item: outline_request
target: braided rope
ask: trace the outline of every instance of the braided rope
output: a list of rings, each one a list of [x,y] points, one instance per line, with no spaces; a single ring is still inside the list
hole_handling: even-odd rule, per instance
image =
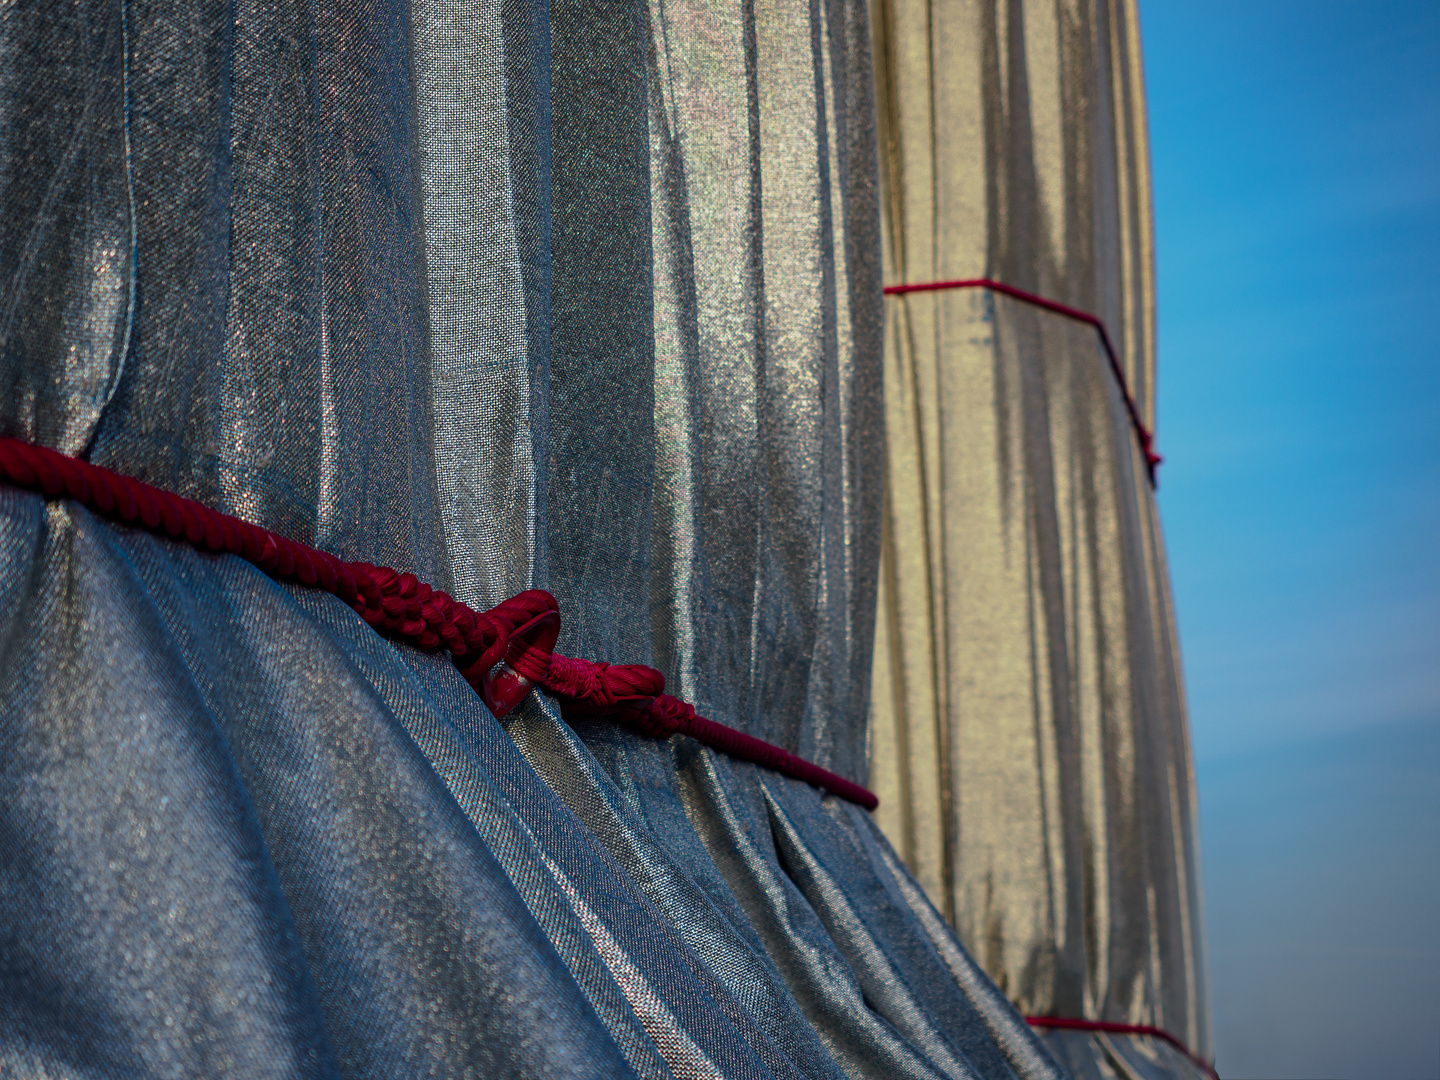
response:
[[[15,439],[0,436],[0,479],[52,498],[70,498],[102,516],[184,542],[200,550],[236,555],[273,577],[335,594],[376,630],[425,651],[447,650],[467,681],[490,702],[489,685],[500,665],[559,698],[565,718],[604,717],[654,739],[684,734],[714,749],[807,782],[873,811],[879,800],[867,790],[781,748],[695,714],[693,707],[663,692],[666,681],[660,671],[640,665],[610,665],[560,656],[547,647],[554,639],[530,630],[548,621],[551,632],[558,629],[558,603],[548,591],[527,590],[481,613],[410,574],[362,562],[346,563],[327,553],[128,476]]]
[[[568,719],[603,715],[647,737],[665,739],[680,733],[733,757],[811,784],[872,811],[878,806],[878,798],[869,790],[786,750],[697,714],[692,705],[663,692],[665,681],[660,671],[640,665],[610,665],[555,655],[541,685],[561,699],[562,714]]]

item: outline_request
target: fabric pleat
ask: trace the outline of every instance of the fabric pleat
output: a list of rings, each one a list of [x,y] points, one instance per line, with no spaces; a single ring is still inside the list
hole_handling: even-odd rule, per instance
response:
[[[1026,1013],[1160,1026],[1205,1055],[1210,1043],[1203,958],[1193,770],[1163,544],[1143,448],[1094,328],[983,288],[890,296],[886,332],[887,489],[872,711],[870,783],[882,800],[877,819],[925,891],[997,983]],[[1148,157],[1136,11],[1131,2],[878,0],[873,9],[883,166],[887,284],[990,278],[1100,316],[1108,328],[1142,421],[1153,428],[1154,302]],[[1047,1034],[1077,1074],[1090,1075],[1077,1047],[1088,1044],[1102,1076],[1130,1067],[1109,1060],[1151,1040]],[[1157,1058],[1182,1076],[1195,1068],[1167,1049]]]
[[[699,711],[854,777],[866,772],[866,711],[882,489],[881,328],[878,183],[867,15],[863,4],[651,3],[552,8],[554,133],[552,397],[549,463],[550,587],[568,615],[559,648],[607,662],[652,662]],[[668,752],[608,725],[567,726],[528,715],[506,723],[524,753],[744,1003],[773,1045],[757,1051],[818,1074],[979,1077],[1056,1076],[1056,1066],[998,993],[966,995],[907,903],[865,901],[872,894],[899,895],[892,866],[828,836],[852,825],[819,810],[819,794],[799,784],[763,785],[757,773],[676,741]],[[980,1014],[987,1010],[1013,1019],[1003,1049]]]
[[[854,3],[656,3],[552,9],[554,75],[553,329],[550,476],[551,587],[569,616],[560,647],[598,660],[654,662],[672,690],[709,716],[781,745],[851,778],[865,775],[864,714],[873,619],[874,560],[879,540],[881,319],[872,89],[864,8]]]
[[[6,212],[0,216],[0,278],[6,286],[0,300],[0,394],[9,427],[15,434],[75,455],[85,449],[121,374],[134,302],[134,194],[129,171],[126,28],[121,5],[31,5],[11,6],[0,23],[0,100],[4,100],[4,153],[0,155],[0,184]],[[49,73],[48,79],[34,79],[37,70]]]

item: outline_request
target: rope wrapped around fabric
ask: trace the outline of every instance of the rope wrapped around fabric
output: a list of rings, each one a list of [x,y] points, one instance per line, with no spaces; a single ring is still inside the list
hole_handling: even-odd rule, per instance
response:
[[[1149,481],[1153,489],[1157,482],[1156,471],[1164,458],[1156,451],[1153,433],[1144,422],[1116,350],[1104,323],[1098,316],[999,281],[987,278],[973,278],[886,286],[882,291],[888,296],[980,288],[1001,294],[1042,309],[1091,326],[1096,330],[1118,388],[1131,425],[1139,442],[1145,461]]]
[[[1158,1038],[1171,1045],[1213,1080],[1220,1080],[1213,1064],[1196,1054],[1184,1043],[1176,1037],[1163,1029],[1153,1026],[1104,1021],[1096,1021],[1054,1017],[1025,1016],[1025,1021],[1033,1027]]]
[[[553,652],[561,624],[556,598],[542,590],[527,590],[481,613],[410,574],[362,562],[348,562],[161,488],[46,448],[0,436],[0,479],[51,498],[68,498],[107,518],[185,542],[199,550],[236,555],[275,578],[334,594],[377,631],[424,651],[448,651],[461,673],[499,719],[508,714],[536,685],[557,699],[565,719],[607,719],[653,739],[683,735],[730,756],[803,781],[873,811],[879,799],[867,789],[776,746],[699,715],[692,706],[664,692],[664,674],[644,665],[613,665],[566,657]]]

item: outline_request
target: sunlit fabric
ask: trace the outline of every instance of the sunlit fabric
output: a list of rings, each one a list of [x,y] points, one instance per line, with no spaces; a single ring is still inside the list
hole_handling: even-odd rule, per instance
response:
[[[26,0],[0,16],[0,238],[0,432],[77,454],[329,551],[407,570],[480,609],[530,585],[552,587],[567,619],[561,649],[599,660],[655,663],[700,711],[863,781],[884,468],[879,193],[867,16],[862,3],[533,4],[512,0],[368,0],[339,4]],[[598,721],[571,726],[539,695],[499,724],[447,660],[386,641],[334,596],[276,582],[251,565],[101,520],[76,504],[0,487],[0,1075],[61,1077],[239,1076],[1060,1080],[1064,1073],[924,897],[870,816],[855,806],[679,739],[652,742]]]
[[[1191,754],[1161,535],[1142,450],[1094,328],[980,288],[887,297],[886,357],[887,487],[874,681],[870,786],[882,799],[877,819],[931,898],[1000,987],[1027,1013],[1156,1025],[1209,1056]],[[1132,2],[961,3],[944,0],[876,0],[874,15],[887,284],[987,277],[1100,316],[1110,331],[1144,423],[1153,428],[1154,304],[1148,152],[1136,13]],[[1050,1048],[1079,1075],[1186,1075],[1184,1058],[1141,1038],[1049,1033]],[[1114,1058],[1158,1061],[1154,1072]]]

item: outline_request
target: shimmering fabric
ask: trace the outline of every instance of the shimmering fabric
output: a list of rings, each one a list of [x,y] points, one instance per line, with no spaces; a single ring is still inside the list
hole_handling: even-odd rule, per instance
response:
[[[0,173],[4,212],[0,220],[0,354],[0,396],[12,432],[73,454],[83,450],[120,376],[134,300],[134,200],[128,167],[125,28],[120,5],[30,5],[11,5],[0,19],[0,99],[6,103]],[[50,72],[50,78],[35,80],[38,71]]]
[[[93,19],[118,6],[128,26],[128,133],[135,195],[136,297],[124,373],[110,403],[88,434],[91,459],[341,555],[410,568],[442,588],[451,588],[450,565],[439,542],[442,524],[419,267],[422,260],[415,193],[406,7],[386,0],[309,7],[274,3],[112,4],[95,1]],[[88,77],[83,69],[25,68],[38,84]]]
[[[654,1],[646,6],[554,8],[554,231],[549,585],[567,616],[559,648],[602,660],[653,662],[700,711],[853,777],[865,774],[865,725],[881,488],[879,233],[871,71],[864,7],[849,2],[762,6]],[[959,982],[896,884],[897,861],[866,855],[839,803],[675,739],[668,750],[606,725],[565,726],[530,714],[506,724],[524,753],[743,1004],[763,1033],[750,1036],[768,1066],[853,1075],[1053,1077],[1055,1066],[984,976]],[[940,939],[964,955],[947,929]]]
[[[555,885],[489,773],[526,775],[513,748],[478,704],[465,713],[467,684],[437,657],[401,656],[330,595],[282,588],[240,560],[203,556],[9,489],[0,489],[4,598],[0,804],[0,1073],[17,1076],[496,1076],[632,1075],[596,1013],[620,1013],[614,980],[592,980],[600,1008],[591,1009],[565,964],[605,973],[573,944],[564,957],[526,907],[555,908]],[[531,805],[555,804],[532,778]]]
[[[540,10],[523,0],[412,0],[411,15],[415,153],[424,241],[424,302],[429,340],[428,427],[435,446],[434,478],[453,595],[482,610],[531,585],[536,572],[543,574],[544,531],[536,525],[545,494],[539,480],[544,451],[545,384],[548,372],[549,270],[546,229],[549,208],[546,61],[547,30]]]
[[[870,785],[882,799],[877,819],[927,892],[990,974],[1023,1011],[1158,1025],[1208,1054],[1192,767],[1161,533],[1140,450],[1093,328],[980,289],[895,296],[887,301],[886,377],[888,477],[875,670]],[[877,0],[874,17],[882,134],[887,282],[915,282],[990,277],[1099,315],[1108,326],[1146,423],[1153,417],[1154,344],[1148,160],[1135,7],[1125,2],[976,4],[937,0]],[[1085,1036],[1046,1036],[1084,1074],[1076,1049]]]
[[[0,174],[4,197],[0,431],[64,448],[339,554],[409,569],[477,606],[547,581],[561,597],[569,649],[601,659],[656,662],[701,711],[863,778],[882,459],[878,196],[867,19],[856,0],[542,5],[512,0],[366,0],[340,5],[99,0],[67,6],[23,0],[0,14]],[[383,640],[331,595],[278,585],[250,565],[103,522],[74,505],[0,487],[0,1074],[23,1076],[607,1077],[1059,1080],[1059,1069],[922,898],[871,821],[852,806],[679,740],[650,743],[602,724],[571,729],[539,698],[499,725],[449,662]]]
[[[879,240],[872,92],[864,9],[851,2],[751,4],[657,0],[648,7],[558,3],[554,10],[554,310],[550,479],[551,586],[568,618],[560,649],[597,659],[653,662],[701,713],[786,747],[852,779],[865,774],[864,731],[881,479]]]

